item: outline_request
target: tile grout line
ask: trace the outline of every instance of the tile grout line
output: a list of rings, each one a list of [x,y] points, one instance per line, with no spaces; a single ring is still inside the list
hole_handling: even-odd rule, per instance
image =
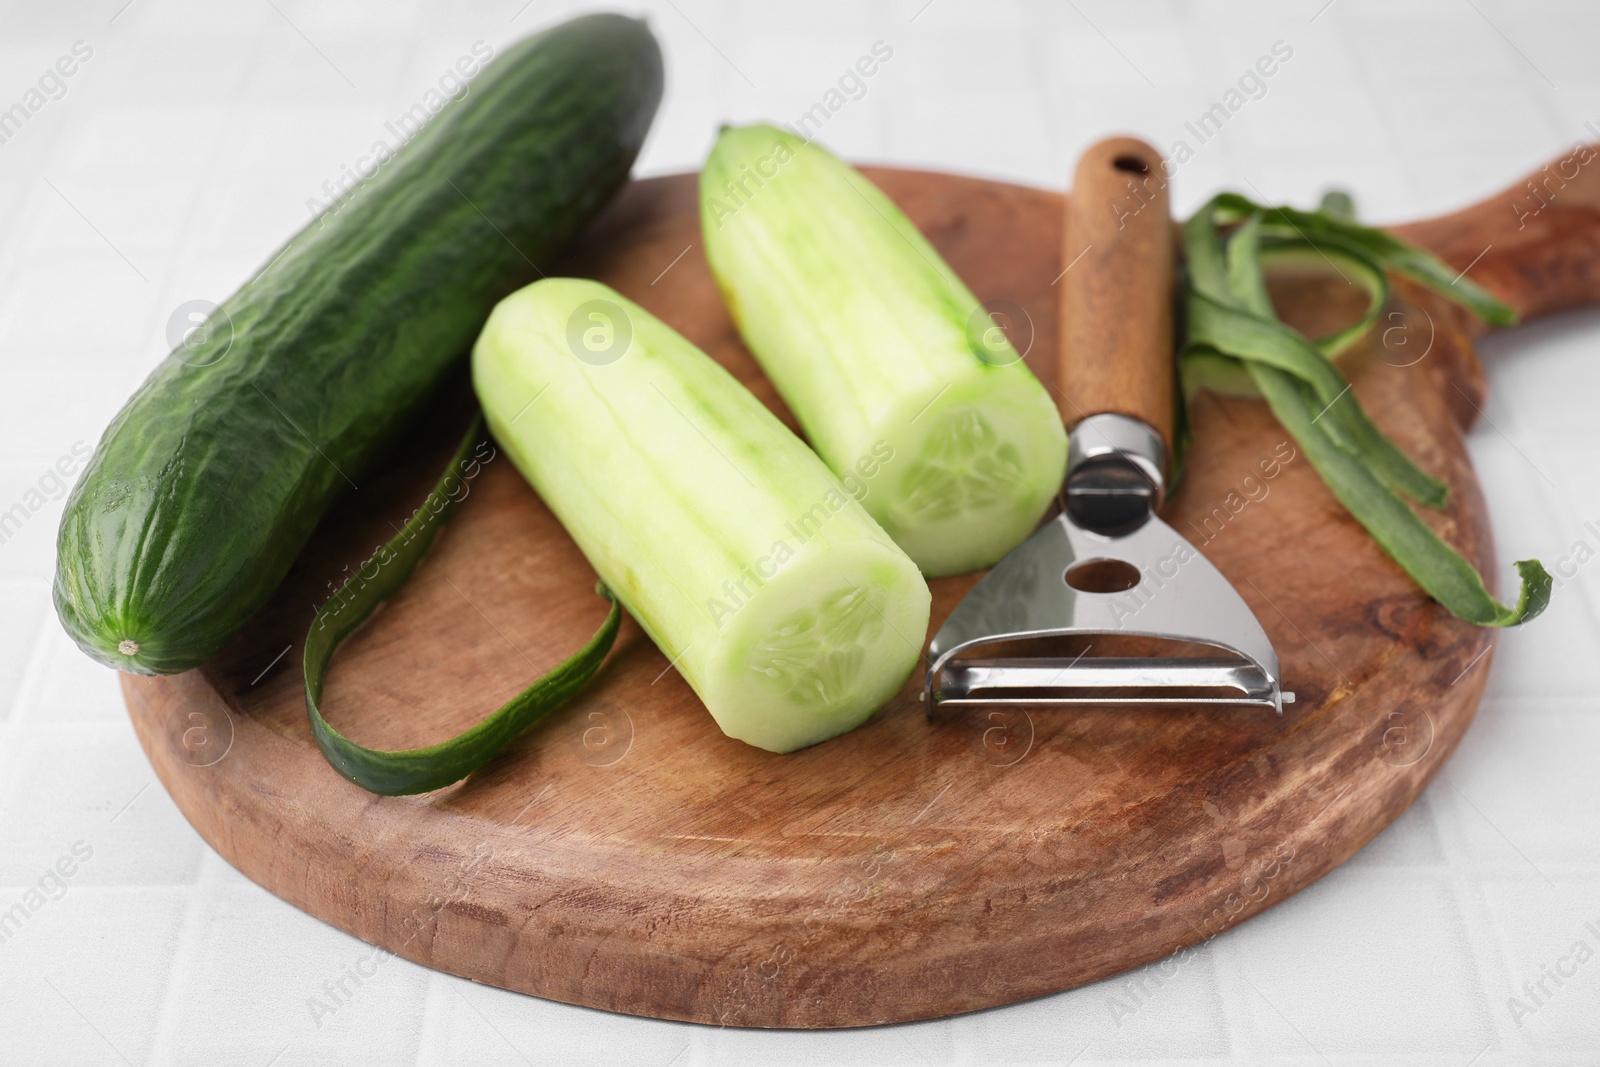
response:
[[[178,1043],[179,1029],[183,1015],[181,1006],[191,1000],[185,995],[192,986],[200,957],[199,946],[204,943],[203,932],[209,904],[216,902],[221,880],[216,866],[226,862],[203,840],[200,866],[194,882],[187,886],[184,914],[169,970],[165,978],[166,988],[157,1017],[156,1031],[147,1063],[152,1067],[176,1061],[183,1047]],[[198,834],[186,824],[188,832]]]
[[[33,637],[32,645],[22,668],[21,678],[2,721],[19,726],[33,726],[33,717],[27,713],[29,706],[37,700],[47,684],[45,665],[49,657],[46,635],[50,627],[58,625],[52,601],[47,586],[42,628]],[[0,770],[6,769],[6,761],[0,759]]]

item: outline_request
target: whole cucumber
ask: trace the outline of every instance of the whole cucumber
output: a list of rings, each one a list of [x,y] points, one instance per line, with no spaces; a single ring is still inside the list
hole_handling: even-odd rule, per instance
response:
[[[516,44],[494,61],[370,179],[289,241],[272,263],[213,313],[202,345],[178,348],[159,366],[112,422],[66,506],[59,536],[54,602],[67,631],[92,658],[131,673],[173,673],[197,666],[218,651],[268,599],[331,504],[359,484],[448,375],[457,370],[495,303],[530,280],[625,181],[662,96],[661,50],[644,23],[617,15],[580,17]]]

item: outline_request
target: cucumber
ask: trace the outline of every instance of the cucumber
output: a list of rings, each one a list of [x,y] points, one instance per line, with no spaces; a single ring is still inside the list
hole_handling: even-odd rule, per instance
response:
[[[193,668],[217,652],[269,598],[328,507],[362,480],[465,356],[494,303],[528,280],[624,182],[662,96],[661,51],[644,23],[612,15],[572,20],[512,46],[477,77],[470,93],[447,106],[367,182],[290,240],[271,264],[212,314],[200,344],[169,354],[112,422],[67,504],[59,533],[54,603],[67,632],[94,658],[128,672],[167,673]]]
[[[728,372],[654,316],[598,282],[550,278],[523,289],[496,306],[473,352],[473,381],[490,427],[507,454],[570,533],[603,580],[702,699],[723,733],[764,749],[785,753],[848,731],[863,721],[901,686],[918,662],[929,618],[930,593],[917,568],[818,458]]]
[[[1060,489],[1066,461],[1066,437],[1055,404],[985,309],[898,208],[860,173],[819,147],[769,125],[724,129],[701,174],[700,195],[706,254],[724,300],[747,345],[796,415],[813,447],[835,472],[848,480],[879,449],[894,454],[863,500],[866,509],[930,577],[990,566],[1029,534]]]

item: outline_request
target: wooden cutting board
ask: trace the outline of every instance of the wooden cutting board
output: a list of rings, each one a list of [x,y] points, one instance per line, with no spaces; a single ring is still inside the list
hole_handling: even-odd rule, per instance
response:
[[[363,482],[319,532],[273,603],[221,657],[186,675],[122,680],[134,726],[158,775],[190,822],[225,859],[274,894],[348,932],[427,966],[555,1000],[660,1018],[763,1027],[841,1027],[943,1016],[1067,989],[1193,946],[1280,901],[1342,863],[1410,805],[1461,740],[1485,684],[1494,634],[1459,623],[1423,596],[1336,504],[1260,403],[1203,396],[1193,407],[1194,450],[1167,517],[1223,571],[1264,623],[1299,700],[1281,720],[1250,710],[994,710],[928,723],[913,679],[870,723],[841,739],[782,757],[725,738],[662,655],[630,620],[595,683],[466,782],[421,798],[377,798],[337,777],[313,747],[301,694],[300,644],[315,605],[417,506],[465,424],[465,392],[442,400],[386,474]],[[325,707],[331,721],[365,744],[407,748],[455,734],[575,649],[604,617],[591,568],[504,456],[488,463],[424,568],[336,658]],[[1482,568],[1497,575],[1483,501],[1461,439],[1484,390],[1463,315],[1413,291],[1396,303],[1357,365],[1355,390],[1378,423],[1454,491],[1436,527]],[[943,174],[869,169],[985,301],[1012,314],[1014,341],[1041,375],[1054,366],[1063,197],[1051,192]],[[601,278],[684,332],[795,424],[736,337],[702,258],[693,175],[632,183],[559,271]],[[1587,171],[1518,229],[1517,190],[1410,233],[1532,315],[1600,297],[1600,189]],[[1275,295],[1296,324],[1327,327],[1354,306],[1337,277],[1284,278]],[[932,582],[935,629],[978,577]]]

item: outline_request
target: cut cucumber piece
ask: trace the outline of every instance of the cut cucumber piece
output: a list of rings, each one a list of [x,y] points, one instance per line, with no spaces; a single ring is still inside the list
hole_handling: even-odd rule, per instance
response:
[[[930,593],[918,569],[818,458],[730,374],[664,323],[607,287],[592,281],[550,278],[522,289],[496,306],[473,352],[473,380],[493,433],[607,584],[701,698],[725,734],[773,752],[791,751],[848,731],[865,720],[905,682],[919,659],[929,617]]]
[[[994,319],[897,207],[857,171],[821,148],[768,125],[724,129],[701,175],[701,212],[708,260],[739,332],[799,420],[814,449],[848,485],[856,484],[864,507],[929,576],[957,573],[991,565],[1030,533],[1061,486],[1067,441],[1056,406]]]

